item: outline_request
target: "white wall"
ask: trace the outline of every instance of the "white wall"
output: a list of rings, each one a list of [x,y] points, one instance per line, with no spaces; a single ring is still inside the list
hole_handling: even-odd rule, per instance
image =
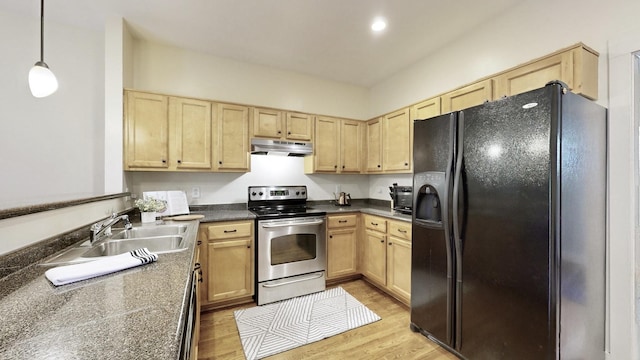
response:
[[[640,13],[640,2],[633,0],[613,0],[609,1],[589,0],[567,0],[563,1],[543,0],[528,0],[490,22],[482,25],[421,61],[375,86],[371,90],[369,117],[386,113],[455,88],[582,41],[600,53],[599,70],[599,103],[606,105],[608,93],[607,41],[632,26],[637,20],[636,14]],[[424,36],[438,36],[432,33]]]
[[[289,110],[359,119],[366,119],[369,92],[365,88],[267,67],[230,60],[201,53],[165,46],[143,41],[136,41],[134,48],[134,85],[135,89],[253,105],[274,107]]]
[[[0,12],[0,44],[3,49],[0,58],[0,118],[2,129],[0,133],[0,170],[0,209],[82,197],[88,195],[103,194],[104,120],[104,40],[101,33],[84,29],[80,31],[75,28],[46,21],[44,59],[59,80],[59,90],[48,98],[36,99],[30,93],[26,77],[30,69],[39,58],[39,46],[40,22],[37,16],[26,18],[17,15]]]
[[[309,200],[315,201],[335,199],[333,194],[336,190],[336,185],[340,185],[340,190],[351,194],[352,199],[368,198],[369,192],[369,183],[367,175],[340,175],[320,174],[304,175],[304,158],[296,157],[290,157],[251,155],[251,163],[252,171],[248,173],[188,173],[133,172],[129,174],[132,194],[141,195],[142,191],[163,190],[184,190],[187,194],[188,200],[190,205],[205,204],[216,204],[247,203],[247,186],[274,185],[307,185]],[[195,186],[200,189],[201,196],[198,200],[191,197],[191,191]]]

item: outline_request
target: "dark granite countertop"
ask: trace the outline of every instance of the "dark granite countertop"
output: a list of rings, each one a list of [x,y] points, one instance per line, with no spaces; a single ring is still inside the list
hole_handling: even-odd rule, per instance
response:
[[[75,359],[177,359],[182,335],[182,326],[188,305],[188,295],[195,245],[195,235],[189,241],[187,250],[175,253],[160,254],[157,262],[147,265],[96,278],[58,287],[53,286],[43,275],[49,267],[36,264],[29,265],[0,279],[0,313],[2,317],[2,326],[0,330],[0,358],[39,360],[55,358]],[[411,216],[394,212],[387,205],[355,200],[351,206],[337,207],[331,201],[310,202],[309,206],[331,214],[358,212],[411,222]],[[224,221],[251,220],[256,216],[245,208],[244,204],[221,205],[198,206],[191,209],[191,213],[205,215],[200,221],[180,222],[195,227],[200,223]]]
[[[394,211],[388,206],[372,203],[366,200],[354,200],[351,206],[338,206],[334,205],[334,201],[310,201],[308,204],[309,207],[332,214],[354,212],[358,212],[381,216],[396,220],[412,222],[411,216]],[[246,204],[228,204],[224,205],[201,205],[191,207],[190,214],[201,214],[206,217],[200,219],[200,223],[225,221],[250,220],[257,218],[254,214],[246,209]]]
[[[189,237],[187,250],[181,252],[160,254],[157,262],[76,283],[55,287],[45,278],[44,273],[50,266],[32,264],[0,280],[0,312],[2,319],[0,330],[0,359],[7,359],[139,359],[174,359],[178,357],[188,302],[189,287],[196,240],[195,235]],[[183,223],[197,229],[190,234],[197,234],[198,221]]]

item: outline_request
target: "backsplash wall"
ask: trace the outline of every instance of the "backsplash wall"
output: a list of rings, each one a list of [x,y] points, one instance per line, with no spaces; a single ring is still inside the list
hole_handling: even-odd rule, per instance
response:
[[[394,181],[402,185],[411,185],[411,174],[385,175],[362,175],[304,174],[304,159],[299,157],[288,157],[251,155],[251,173],[198,173],[176,172],[125,172],[126,182],[132,195],[141,196],[143,191],[166,190],[185,190],[190,205],[243,203],[247,202],[247,186],[266,185],[306,185],[308,189],[308,199],[314,201],[334,199],[334,194],[337,185],[343,191],[351,194],[352,199],[374,198],[389,201],[388,188]],[[192,198],[192,188],[199,188],[200,198]]]

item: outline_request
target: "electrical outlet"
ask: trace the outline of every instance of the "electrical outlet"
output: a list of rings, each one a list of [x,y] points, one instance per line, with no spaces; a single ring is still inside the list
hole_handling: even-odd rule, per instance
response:
[[[191,190],[191,196],[193,199],[197,199],[200,198],[200,188],[198,187],[193,187]]]

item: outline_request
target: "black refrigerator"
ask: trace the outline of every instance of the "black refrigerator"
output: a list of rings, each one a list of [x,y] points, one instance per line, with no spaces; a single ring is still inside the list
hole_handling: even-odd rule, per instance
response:
[[[563,83],[553,82],[542,88],[456,112],[414,122],[414,202],[412,233],[411,329],[429,337],[464,359],[604,359],[605,321],[606,183],[607,109],[568,91]]]

